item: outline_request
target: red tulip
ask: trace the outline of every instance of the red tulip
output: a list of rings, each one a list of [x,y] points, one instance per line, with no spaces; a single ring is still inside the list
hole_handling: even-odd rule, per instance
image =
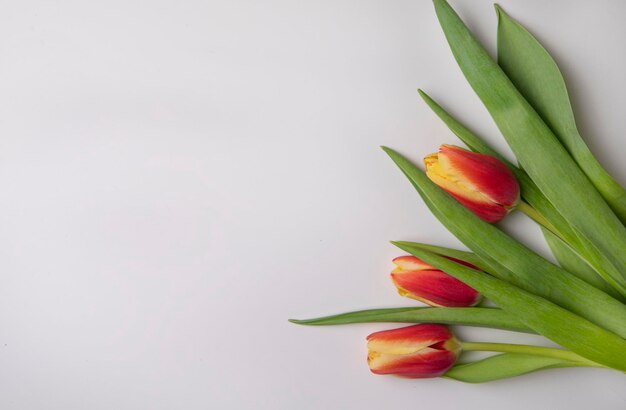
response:
[[[483,220],[493,223],[503,219],[518,203],[520,199],[520,190],[519,185],[514,175],[504,163],[494,157],[469,151],[452,145],[441,145],[439,152],[428,155],[424,159],[427,174],[429,178]]]
[[[391,273],[391,279],[397,288],[400,295],[415,299],[433,306],[458,307],[473,306],[480,301],[481,295],[475,290],[457,279],[438,269],[427,264],[414,256],[401,256],[392,260],[397,267]],[[457,259],[447,258],[476,270],[478,267]]]
[[[368,364],[372,372],[376,374],[391,374],[408,378],[427,378],[441,376],[453,366],[461,350],[461,345],[446,326],[435,324],[420,324],[407,327],[373,333],[367,337],[368,345]]]

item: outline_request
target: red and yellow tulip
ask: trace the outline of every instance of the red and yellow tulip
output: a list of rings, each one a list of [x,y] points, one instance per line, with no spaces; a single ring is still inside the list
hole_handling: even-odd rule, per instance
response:
[[[396,267],[391,273],[391,278],[400,295],[421,301],[432,306],[453,307],[466,307],[476,305],[482,297],[477,291],[455,278],[413,256],[401,256],[392,260]],[[460,260],[449,258],[459,263],[478,270],[475,266]]]
[[[520,190],[519,185],[514,175],[504,163],[494,157],[469,151],[456,146],[443,144],[438,152],[429,155],[424,158],[427,176],[434,182],[483,220],[493,223],[503,219],[518,203],[520,199]]]
[[[441,376],[453,366],[461,351],[461,346],[450,330],[446,326],[435,324],[419,324],[412,326],[390,330],[382,331],[371,334],[367,337],[368,347],[368,364],[372,373],[384,375],[390,374],[408,378],[427,378]]]

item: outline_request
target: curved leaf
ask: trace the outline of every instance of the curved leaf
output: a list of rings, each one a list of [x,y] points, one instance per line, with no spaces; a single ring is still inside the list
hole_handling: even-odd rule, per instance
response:
[[[515,87],[502,70],[476,40],[458,16],[445,0],[434,0],[436,12],[454,56],[466,78],[489,112],[522,166],[548,200],[579,234],[586,238],[617,268],[617,272],[608,278],[611,284],[626,296],[626,229],[550,129]]]
[[[564,79],[555,61],[540,43],[520,24],[508,16],[500,7],[496,5],[498,20],[498,63],[511,81],[547,124],[565,147],[579,166],[598,190],[622,222],[626,225],[626,190],[622,187],[606,172],[591,152],[578,131]]]
[[[312,319],[300,320],[290,319],[289,321],[296,324],[317,326],[326,325],[334,325],[358,323],[383,322],[428,323],[440,323],[444,324],[486,327],[533,333],[530,329],[513,316],[497,308],[480,308],[474,307],[470,308],[420,307],[400,308],[373,309],[351,312]]]
[[[557,368],[572,367],[581,367],[581,365],[561,359],[531,355],[514,353],[504,353],[470,363],[456,365],[443,376],[444,377],[467,383],[480,383],[492,381],[519,376],[540,370]]]

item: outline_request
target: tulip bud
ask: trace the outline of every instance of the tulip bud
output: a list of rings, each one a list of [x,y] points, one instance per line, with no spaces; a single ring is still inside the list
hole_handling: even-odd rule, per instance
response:
[[[397,267],[391,273],[391,278],[400,295],[405,296],[423,302],[432,306],[447,307],[465,307],[477,305],[482,296],[475,290],[457,279],[442,271],[427,264],[414,256],[401,256],[392,260]],[[479,270],[476,266],[454,258],[447,258],[476,270]]]
[[[445,307],[463,307],[474,306],[481,300],[481,296],[477,291],[455,278],[413,256],[401,256],[392,260],[396,267],[392,272],[390,276],[400,295],[417,300],[432,306]],[[449,259],[474,269],[479,270],[476,266],[454,258],[446,257]]]
[[[425,378],[441,376],[453,366],[461,351],[461,345],[447,327],[439,324],[419,324],[407,327],[373,333],[367,337],[368,345],[368,364],[372,372],[376,374],[393,374],[401,377],[412,378]]]
[[[506,165],[494,157],[469,151],[452,145],[443,145],[440,148],[439,152],[428,155],[424,159],[427,175],[432,181],[443,189],[483,220],[492,223],[503,219],[518,203],[520,199],[520,189],[516,178]]]

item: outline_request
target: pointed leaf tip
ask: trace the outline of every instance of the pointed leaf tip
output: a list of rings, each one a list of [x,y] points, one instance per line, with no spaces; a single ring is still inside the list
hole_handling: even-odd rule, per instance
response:
[[[390,156],[394,156],[392,155],[396,154],[396,151],[391,148],[390,148],[386,146],[381,146],[381,149]]]

